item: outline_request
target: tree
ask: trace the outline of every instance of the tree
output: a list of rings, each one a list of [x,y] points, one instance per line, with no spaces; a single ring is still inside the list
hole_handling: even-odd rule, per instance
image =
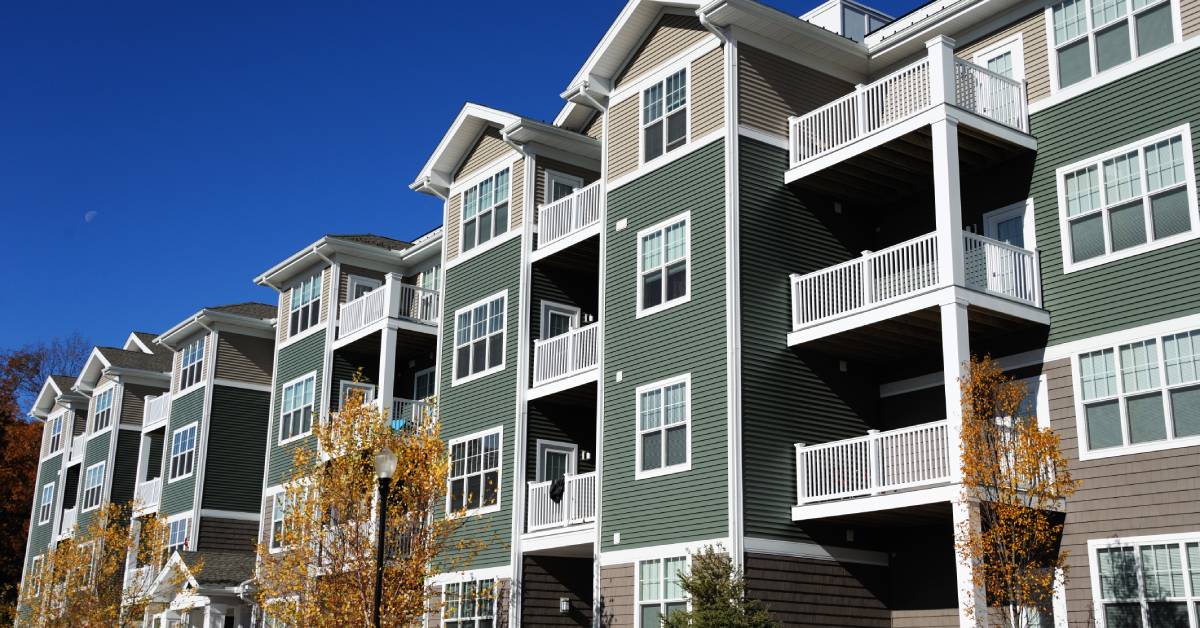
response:
[[[1050,608],[1056,579],[1066,580],[1066,552],[1058,550],[1063,527],[1061,512],[1066,499],[1075,491],[1076,482],[1072,479],[1056,433],[1052,429],[1039,427],[1035,414],[1026,401],[1028,393],[1024,384],[1003,373],[989,357],[972,360],[967,374],[960,383],[963,416],[961,439],[964,499],[978,505],[978,523],[959,531],[956,547],[960,561],[970,567],[974,586],[987,592],[987,606],[997,610],[988,614],[989,623],[998,623],[1009,628],[1021,628],[1037,625],[1038,615]]]
[[[141,518],[140,534],[131,534],[131,505],[108,504],[99,509],[86,529],[76,528],[71,535],[46,552],[27,573],[21,593],[22,605],[29,609],[21,624],[38,627],[63,625],[65,619],[70,619],[70,625],[88,628],[136,626],[141,624],[144,612],[151,599],[152,581],[142,578],[125,578],[126,558],[135,555],[138,564],[161,565],[166,559],[166,525],[154,516]]]
[[[691,610],[675,612],[663,618],[663,627],[668,628],[767,628],[779,625],[770,618],[765,606],[759,601],[746,598],[744,578],[742,572],[734,567],[732,560],[728,554],[710,545],[691,555],[691,564],[689,572],[679,574],[681,585],[690,600]]]
[[[374,404],[365,404],[356,390],[332,418],[314,426],[317,447],[298,447],[294,454],[294,471],[284,491],[276,495],[274,509],[281,509],[282,517],[271,522],[271,536],[260,546],[256,596],[261,607],[273,618],[291,626],[371,625],[376,567],[377,496],[374,463],[376,454],[387,448],[396,454],[398,461],[387,503],[388,521],[385,531],[381,616],[382,625],[409,625],[419,622],[431,602],[426,582],[442,568],[452,568],[478,550],[478,543],[451,540],[462,519],[455,517],[435,517],[435,505],[444,501],[448,466],[447,455],[431,405],[416,413],[398,429]],[[455,549],[454,558],[445,556],[448,549]]]

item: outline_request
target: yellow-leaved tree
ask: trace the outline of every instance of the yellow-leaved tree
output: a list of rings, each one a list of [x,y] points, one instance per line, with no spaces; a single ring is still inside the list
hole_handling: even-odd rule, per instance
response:
[[[286,626],[373,625],[380,505],[375,457],[386,450],[395,455],[396,464],[386,502],[379,625],[412,625],[432,606],[427,581],[434,575],[474,556],[478,543],[453,539],[462,519],[437,515],[437,505],[444,501],[448,468],[446,447],[440,436],[434,403],[411,404],[401,409],[400,416],[391,417],[353,391],[329,421],[314,421],[315,447],[297,447],[293,457],[293,470],[284,490],[274,497],[270,525],[260,546],[255,596],[261,608],[272,619]]]
[[[1040,427],[1025,384],[1004,373],[990,358],[972,359],[967,374],[960,383],[963,416],[961,439],[964,499],[978,506],[978,522],[959,531],[956,549],[960,560],[970,568],[975,588],[986,591],[988,624],[1017,628],[1040,626],[1043,618],[1050,612],[1056,580],[1066,578],[1066,552],[1060,550],[1064,502],[1077,487],[1069,472],[1058,435],[1048,427]]]

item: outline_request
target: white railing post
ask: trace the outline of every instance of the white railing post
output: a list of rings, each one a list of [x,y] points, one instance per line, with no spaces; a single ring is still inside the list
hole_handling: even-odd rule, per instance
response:
[[[873,302],[873,275],[871,259],[872,250],[864,250],[860,252],[862,265],[861,269],[862,295],[862,306],[865,307],[869,305]]]
[[[868,451],[869,463],[868,467],[869,479],[869,486],[871,494],[875,495],[880,493],[883,483],[881,480],[881,469],[880,458],[881,454],[879,446],[880,442],[879,435],[880,431],[876,429],[870,429],[868,432]]]
[[[851,132],[851,136],[857,136],[867,132],[867,85],[860,83],[855,85],[854,99],[855,103],[855,127]]]
[[[807,501],[808,493],[806,489],[806,478],[804,454],[805,443],[795,443],[796,457],[796,471],[797,493],[797,504],[803,504]]]
[[[929,61],[930,89],[930,96],[931,104],[956,104],[955,62],[954,52],[955,40],[943,35],[928,40],[926,44]]]

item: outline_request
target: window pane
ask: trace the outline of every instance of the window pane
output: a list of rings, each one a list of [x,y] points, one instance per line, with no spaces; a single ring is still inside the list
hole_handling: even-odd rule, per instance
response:
[[[1188,567],[1191,579],[1191,584],[1194,596],[1200,592],[1200,543],[1187,543],[1186,550]]]
[[[655,84],[644,91],[643,98],[642,123],[647,124],[659,118],[663,115],[662,104],[663,93],[662,92],[662,84]]]
[[[649,161],[662,155],[664,151],[663,139],[662,122],[660,121],[645,128],[644,133],[644,144],[645,148],[644,155],[644,161]]]
[[[639,583],[641,588],[640,593],[640,599],[643,601],[654,601],[659,599],[660,587],[660,562],[655,560],[640,563]]]
[[[654,605],[645,605],[641,607],[641,626],[650,627],[657,627],[661,625],[660,607],[655,603]]]
[[[478,475],[472,475],[467,477],[465,506],[468,508],[478,508],[480,505],[481,494],[480,489],[480,480],[482,478]]]
[[[686,111],[679,111],[669,116],[667,120],[667,136],[666,140],[667,146],[667,150],[671,150],[680,146],[686,141]]]
[[[852,8],[843,5],[843,34],[844,36],[857,42],[862,42],[866,33],[866,27],[864,14]]]
[[[1082,39],[1058,50],[1058,67],[1060,87],[1066,87],[1089,77],[1091,72],[1088,43],[1087,39]]]
[[[470,346],[466,345],[457,349],[456,360],[457,358],[456,371],[456,378],[462,378],[470,374]]]
[[[488,353],[488,368],[500,366],[504,358],[503,344],[504,336],[500,334],[489,337],[488,342],[489,346]]]
[[[1173,29],[1170,3],[1165,3],[1139,15],[1135,18],[1138,54],[1140,56],[1168,45],[1173,42]]]
[[[686,557],[676,557],[664,559],[664,599],[683,599],[684,593],[680,579],[680,574],[686,571]]]
[[[656,268],[662,264],[663,232],[658,231],[643,236],[641,243],[641,254],[642,270],[648,270]]]
[[[1073,217],[1090,211],[1099,208],[1101,204],[1099,190],[1099,180],[1098,171],[1095,165],[1063,176],[1067,208],[1069,217]]]
[[[1157,343],[1154,339],[1130,344],[1120,347],[1120,353],[1123,391],[1127,393],[1141,391],[1159,387]]]
[[[1123,604],[1107,604],[1104,606],[1105,626],[1116,628],[1142,628],[1142,622],[1140,605],[1136,603],[1125,603]]]
[[[670,300],[686,296],[687,292],[687,285],[686,262],[681,262],[672,266],[667,269],[667,292],[666,299]]]
[[[1081,355],[1079,359],[1081,373],[1080,378],[1082,398],[1085,401],[1117,394],[1116,379],[1113,350],[1109,349]]]
[[[1123,21],[1118,25],[1095,34],[1097,62],[1097,72],[1105,71],[1130,60],[1129,27],[1127,22]]]
[[[1145,151],[1147,181],[1149,191],[1153,192],[1166,187],[1183,182],[1185,176],[1183,151],[1181,138],[1177,136],[1147,147]]]
[[[686,69],[677,72],[666,79],[666,111],[671,112],[685,105],[687,100],[687,92]]]
[[[1052,11],[1055,39],[1055,44],[1062,43],[1086,32],[1087,28],[1083,0],[1069,0],[1053,7]]]
[[[1093,29],[1107,24],[1125,15],[1126,11],[1126,5],[1125,0],[1092,0],[1092,11]]]
[[[665,425],[671,425],[682,421],[686,419],[686,385],[682,383],[670,386],[665,389]]]
[[[503,202],[498,204],[494,210],[494,229],[495,235],[499,235],[507,231],[509,222],[508,213],[508,202]]]
[[[1155,239],[1159,239],[1189,231],[1191,227],[1190,220],[1190,212],[1188,204],[1187,188],[1183,187],[1151,198],[1151,212]]]
[[[487,340],[479,340],[474,342],[472,346],[471,369],[470,373],[478,373],[485,369],[487,345]]]
[[[472,188],[464,192],[463,199],[463,216],[464,220],[473,217],[477,211],[477,202],[478,198],[476,189]]]
[[[1186,595],[1179,544],[1160,544],[1139,547],[1146,596],[1150,598],[1181,597]],[[1152,625],[1180,625],[1178,624],[1159,624],[1152,622]],[[1186,619],[1183,625],[1187,624]]]
[[[665,229],[666,249],[666,262],[671,262],[681,258],[686,254],[686,221],[683,221],[669,226]]]
[[[1073,261],[1079,262],[1105,254],[1105,249],[1102,216],[1097,215],[1087,217],[1070,222],[1070,232]]]
[[[666,612],[668,616],[678,612],[685,611],[687,606],[686,602],[678,602],[674,603],[665,604]]]
[[[488,333],[494,333],[502,330],[504,326],[504,309],[505,299],[502,298],[491,301],[488,305]]]
[[[1114,548],[1101,548],[1097,552],[1100,576],[1101,597],[1105,600],[1138,598],[1140,594],[1137,578],[1137,568],[1133,547],[1116,547]]]
[[[1141,194],[1140,183],[1140,172],[1138,152],[1134,152],[1105,161],[1103,165],[1104,171],[1106,202],[1111,204],[1131,199]]]
[[[661,271],[654,271],[642,277],[642,305],[643,309],[652,307],[658,305],[662,302],[662,276]]]
[[[506,169],[496,175],[495,180],[495,202],[498,203],[504,202],[507,200],[509,193],[509,171]]]
[[[483,214],[479,217],[478,236],[478,242],[482,244],[490,240],[492,236],[492,223],[493,213],[489,211],[489,212]]]
[[[1090,405],[1085,407],[1089,449],[1093,450],[1111,447],[1121,446],[1123,442],[1120,424],[1120,414],[1117,400]]]
[[[1184,627],[1189,626],[1189,620],[1186,602],[1167,602],[1150,600],[1148,614],[1150,628],[1156,628],[1161,627],[1165,628]]]
[[[651,470],[660,468],[662,465],[662,431],[656,431],[643,435],[642,439],[642,470]]]
[[[1200,370],[1197,368],[1200,357],[1200,330],[1172,335],[1164,338],[1164,360],[1166,371],[1167,383],[1171,385],[1195,381]]]
[[[1129,423],[1130,443],[1141,443],[1162,440],[1166,438],[1165,420],[1163,415],[1162,396],[1159,392],[1150,395],[1128,399],[1126,409]]]
[[[1004,52],[994,56],[986,60],[986,68],[1008,78],[1013,78],[1013,60],[1011,51],[1004,51]]]
[[[662,390],[654,390],[643,393],[641,397],[641,406],[640,429],[644,430],[658,428],[661,424],[661,406]]]
[[[1178,389],[1170,391],[1170,400],[1175,436],[1182,437],[1200,435],[1200,388],[1194,388]],[[1197,573],[1200,573],[1200,564],[1197,564]]]
[[[476,242],[476,237],[475,235],[476,223],[474,219],[463,224],[462,250],[469,250],[475,246]]]
[[[667,444],[666,453],[667,456],[666,465],[670,466],[680,464],[687,462],[687,438],[685,426],[671,428],[666,431]]]
[[[483,505],[488,506],[495,505],[498,501],[499,480],[497,471],[492,471],[484,474],[484,494]]]

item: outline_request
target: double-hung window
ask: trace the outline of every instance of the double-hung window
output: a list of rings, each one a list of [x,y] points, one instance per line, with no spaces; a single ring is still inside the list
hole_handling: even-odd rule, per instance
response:
[[[31,594],[34,598],[41,594],[42,575],[42,570],[44,566],[44,555],[39,555],[32,558],[29,575],[29,579]]]
[[[506,168],[482,181],[463,192],[462,209],[462,251],[466,252],[506,232],[509,228],[510,170]]]
[[[685,144],[688,136],[688,93],[687,72],[685,68],[644,89],[641,98],[641,118],[643,162],[648,162]]]
[[[686,610],[688,604],[685,593],[681,585],[680,574],[687,571],[687,557],[683,556],[639,561],[638,566],[638,590],[637,615],[639,628],[656,628],[660,626],[663,618],[677,612]]]
[[[179,377],[179,389],[184,390],[196,384],[201,380],[203,373],[203,362],[205,347],[205,336],[201,337],[185,346],[181,355],[181,363]]]
[[[174,431],[172,437],[168,480],[172,481],[190,476],[193,472],[195,456],[197,424],[194,423]]]
[[[84,476],[84,486],[82,504],[82,511],[87,511],[99,507],[101,501],[105,476],[105,463],[101,462],[86,468]]]
[[[502,293],[486,299],[456,312],[454,375],[456,382],[462,379],[502,369],[504,365],[505,356],[506,318],[506,294]]]
[[[1051,52],[1057,71],[1057,87],[1064,88],[1173,43],[1175,19],[1171,0],[1065,0],[1048,8],[1052,31]]]
[[[501,449],[501,429],[489,431],[450,441],[450,466],[447,500],[449,513],[477,514],[492,511],[499,508]]]
[[[289,335],[294,336],[310,328],[319,322],[321,304],[322,272],[319,272],[292,287],[290,297]]]
[[[113,388],[109,388],[95,396],[93,425],[92,432],[97,433],[109,427],[112,422],[114,390]]]
[[[1064,267],[1069,272],[1175,243],[1197,236],[1196,197],[1189,125],[1175,129],[1058,170],[1059,204],[1064,237],[1063,241]]]
[[[282,549],[285,545],[283,539],[289,501],[287,497],[286,491],[275,494],[272,510],[272,518],[270,532],[270,549],[275,550]]]
[[[39,524],[44,524],[49,523],[53,509],[55,486],[55,482],[51,482],[42,486],[39,505]]]
[[[284,385],[282,392],[281,417],[280,424],[280,442],[284,441],[311,433],[314,402],[315,374],[310,374]]]
[[[55,453],[60,449],[62,442],[62,432],[64,417],[63,413],[51,418],[48,427],[49,437],[47,454]]]
[[[690,259],[690,243],[689,214],[684,214],[639,232],[638,237],[638,315],[648,314],[686,301],[689,295]]]
[[[496,580],[488,579],[446,583],[444,590],[444,597],[442,625],[448,628],[492,628],[496,625],[494,613],[496,593]]]
[[[1200,623],[1200,534],[1184,535],[1163,535],[1133,539],[1097,539],[1089,543],[1089,556],[1097,615],[1103,620],[1099,623],[1107,628],[1172,626],[1196,628]]]
[[[190,516],[168,521],[166,552],[170,554],[176,551],[182,551],[188,549],[188,531],[191,521]]]
[[[690,374],[639,387],[636,392],[637,436],[637,478],[690,469]]]

